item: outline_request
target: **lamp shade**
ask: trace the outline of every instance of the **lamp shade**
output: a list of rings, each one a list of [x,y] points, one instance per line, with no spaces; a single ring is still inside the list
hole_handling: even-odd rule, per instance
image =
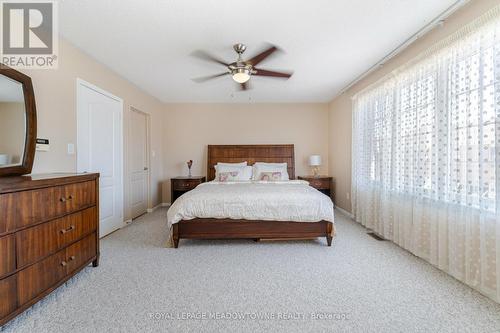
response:
[[[320,166],[322,162],[321,157],[320,155],[311,155],[309,158],[309,165],[312,166]]]

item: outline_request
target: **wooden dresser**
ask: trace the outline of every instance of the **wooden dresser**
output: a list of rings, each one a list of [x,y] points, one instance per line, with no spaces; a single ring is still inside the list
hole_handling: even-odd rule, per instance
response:
[[[49,174],[29,176],[0,177],[0,327],[7,322],[47,295],[90,263],[96,268],[99,259],[98,206],[99,174]]]

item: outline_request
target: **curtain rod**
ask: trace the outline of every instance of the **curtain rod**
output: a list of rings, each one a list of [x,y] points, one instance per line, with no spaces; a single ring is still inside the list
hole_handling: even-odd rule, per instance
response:
[[[437,26],[441,26],[448,17],[471,0],[458,0],[442,12],[429,23],[419,30],[414,34],[400,44],[388,54],[367,70],[358,76],[353,80],[338,93],[333,97],[332,101],[339,96],[343,94],[352,87],[370,74],[376,70],[381,67],[391,59],[400,53],[409,46],[417,40],[433,29]]]

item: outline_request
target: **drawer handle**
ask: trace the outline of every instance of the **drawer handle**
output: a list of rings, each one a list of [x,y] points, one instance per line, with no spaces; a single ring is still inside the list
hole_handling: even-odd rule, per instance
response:
[[[67,267],[67,262],[66,261],[62,261],[61,264],[61,266],[65,267],[66,265]]]
[[[76,259],[77,258],[73,255],[71,256],[70,257],[68,261],[72,261]]]
[[[72,225],[70,227],[66,229],[62,229],[60,232],[62,233],[60,234],[64,234],[71,231],[75,229],[75,227],[76,226]]]
[[[63,197],[59,199],[61,200],[59,201],[64,202],[69,201],[73,199],[73,196],[71,195],[66,198]]]

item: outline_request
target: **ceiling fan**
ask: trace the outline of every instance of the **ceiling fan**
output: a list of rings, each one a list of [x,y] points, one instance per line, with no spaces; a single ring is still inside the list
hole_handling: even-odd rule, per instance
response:
[[[293,72],[279,72],[261,69],[256,67],[261,62],[275,52],[279,50],[276,46],[272,45],[269,46],[264,50],[248,60],[243,60],[242,55],[245,51],[247,47],[243,44],[239,43],[232,46],[238,55],[237,61],[231,63],[227,63],[203,51],[198,50],[192,53],[192,56],[205,60],[217,63],[226,67],[227,71],[222,73],[193,79],[193,81],[200,83],[219,77],[227,75],[231,75],[234,81],[239,84],[240,90],[246,90],[250,88],[248,82],[252,75],[257,76],[263,76],[287,79],[292,76]]]

